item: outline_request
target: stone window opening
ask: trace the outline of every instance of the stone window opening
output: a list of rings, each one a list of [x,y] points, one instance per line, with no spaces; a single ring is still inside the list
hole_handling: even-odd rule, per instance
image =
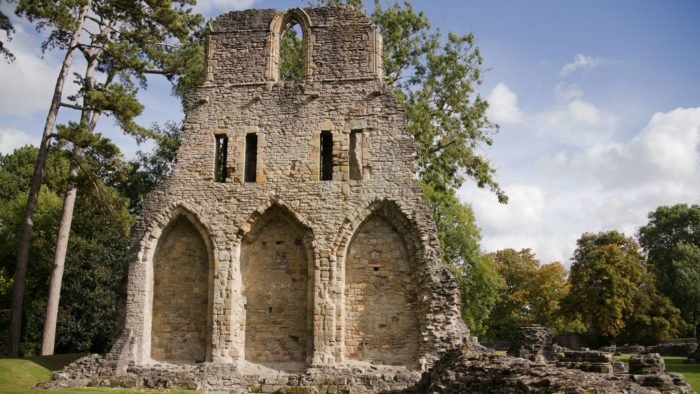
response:
[[[363,159],[362,155],[363,149],[363,131],[361,130],[352,130],[350,134],[349,160],[350,174],[349,173],[350,180],[362,180],[362,173]]]
[[[226,165],[227,159],[228,141],[228,137],[225,135],[216,135],[215,138],[216,143],[215,160],[215,182],[225,183],[227,178],[227,170]]]
[[[300,81],[312,75],[311,46],[310,32],[311,24],[308,16],[302,9],[294,8],[279,14],[271,22],[270,49],[267,68],[265,77],[275,82],[279,81],[292,82]]]
[[[321,156],[320,165],[320,180],[332,180],[333,170],[333,142],[332,133],[329,131],[322,131],[320,139]]]
[[[303,34],[299,24],[292,21],[293,25],[288,28],[281,38],[280,49],[280,63],[279,76],[280,80],[287,82],[297,82],[302,79],[303,63],[303,49],[302,40]]]
[[[257,134],[253,133],[248,133],[246,136],[245,165],[245,171],[244,182],[256,182],[257,160],[257,143],[258,141]]]

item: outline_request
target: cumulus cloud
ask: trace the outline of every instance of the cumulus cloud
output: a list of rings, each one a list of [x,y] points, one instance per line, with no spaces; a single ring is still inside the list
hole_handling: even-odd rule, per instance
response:
[[[570,74],[576,70],[580,68],[592,68],[597,66],[604,62],[602,59],[584,55],[582,54],[578,54],[574,57],[574,61],[572,63],[568,63],[563,66],[560,72],[560,76],[565,76]]]
[[[468,201],[472,206],[475,212],[478,212],[479,220],[478,224],[484,232],[504,234],[510,232],[517,234],[522,228],[536,229],[541,226],[543,208],[545,204],[543,192],[536,186],[521,184],[513,184],[503,187],[509,197],[509,204],[500,204],[491,193],[482,189],[461,188],[459,194],[462,201]]]
[[[40,139],[32,136],[22,131],[9,128],[0,128],[0,153],[5,154],[10,154],[17,148],[30,144],[31,145],[38,146],[40,142]]]
[[[554,138],[561,142],[579,146],[585,146],[597,141],[609,139],[615,131],[616,119],[614,115],[600,109],[592,103],[580,99],[576,99],[570,102],[533,115],[528,126],[537,133]]]
[[[569,144],[579,146],[585,146],[599,140],[608,140],[615,130],[616,118],[610,113],[583,99],[583,91],[574,84],[566,85],[561,83],[556,86],[553,93],[558,102],[553,108],[530,114],[523,112],[518,105],[518,96],[503,82],[499,82],[488,96],[489,107],[487,111],[487,117],[499,124],[520,125],[536,134]]]
[[[659,112],[653,115],[645,128],[630,140],[595,143],[584,149],[570,155],[570,160],[562,159],[561,155],[544,160],[544,167],[550,167],[555,162],[569,167],[581,177],[596,181],[608,188],[622,188],[654,181],[671,181],[690,180],[700,172],[700,154],[697,149],[700,144],[700,107],[697,108],[679,108],[665,113]]]
[[[261,0],[198,0],[194,10],[204,14],[207,16],[213,16],[225,12],[237,10],[241,10],[251,8],[254,4],[259,2]]]
[[[509,89],[509,87],[501,81],[492,91],[488,97],[489,108],[487,110],[487,115],[489,119],[499,124],[513,123],[515,124],[523,122],[524,119],[522,111],[518,108],[517,95]]]

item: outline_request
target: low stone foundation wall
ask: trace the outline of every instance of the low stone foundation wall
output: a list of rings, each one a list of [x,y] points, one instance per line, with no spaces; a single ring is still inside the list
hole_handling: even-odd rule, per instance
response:
[[[575,369],[579,369],[583,371],[602,373],[612,373],[625,372],[626,370],[624,364],[610,354],[597,351],[566,351],[562,359],[556,365],[560,367]]]
[[[53,375],[54,380],[39,384],[36,388],[47,389],[78,387],[135,388],[158,389],[203,390],[207,392],[296,393],[343,393],[399,391],[416,384],[421,378],[421,372],[402,367],[363,365],[351,365],[334,367],[310,368],[303,372],[284,372],[254,365],[249,365],[239,368],[232,364],[205,363],[197,365],[182,365],[163,363],[156,363],[146,366],[131,365],[123,375],[112,375],[106,366],[107,360],[96,355],[91,355],[76,361]]]
[[[692,389],[680,374],[642,374],[638,375],[584,372],[574,369],[559,368],[550,363],[539,363],[523,359],[475,351],[455,350],[444,356],[430,371],[425,373],[418,384],[400,392],[403,393],[582,393],[693,393]]]
[[[196,365],[183,365],[156,363],[146,366],[131,365],[123,375],[109,375],[109,361],[96,355],[87,356],[54,373],[55,380],[40,384],[37,388],[94,387],[201,390],[210,393],[222,392],[233,393],[293,393],[297,394],[358,393],[455,393],[477,392],[502,393],[548,393],[571,392],[620,393],[693,393],[681,374],[666,374],[663,359],[657,354],[635,356],[630,361],[630,373],[620,371],[613,356],[598,352],[573,352],[564,358],[569,362],[612,365],[613,371],[583,372],[572,364],[563,369],[553,363],[539,362],[495,354],[477,344],[448,352],[428,371],[422,374],[403,367],[364,365],[345,365],[332,368],[311,368],[302,372],[284,372],[250,364],[241,365],[205,363]]]
[[[698,348],[698,344],[696,338],[683,338],[681,339],[665,341],[663,343],[656,345],[647,347],[644,352],[647,353],[658,353],[663,356],[682,357],[688,357],[694,353]]]

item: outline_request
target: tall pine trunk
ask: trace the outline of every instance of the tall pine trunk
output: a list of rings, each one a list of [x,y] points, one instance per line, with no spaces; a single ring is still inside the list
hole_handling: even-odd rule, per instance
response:
[[[53,355],[54,351],[56,326],[62,280],[75,202],[77,195],[77,177],[84,151],[80,146],[75,145],[69,171],[61,218],[59,226],[49,289],[42,342],[41,355]],[[87,126],[85,132],[92,133],[100,116],[98,111],[93,112],[88,109],[83,109],[81,115],[81,126]],[[98,63],[98,56],[92,56],[88,59],[88,63],[85,75],[85,91],[88,92],[94,88],[94,73]],[[93,50],[87,50],[88,53],[93,54]],[[83,108],[88,105],[83,101]]]
[[[80,162],[83,154],[82,149],[77,146],[74,149],[69,172],[67,186],[58,233],[53,266],[50,281],[41,351],[41,355],[54,355],[55,334],[62,279],[64,270],[65,260],[75,201],[77,193],[77,178]]]
[[[19,344],[21,335],[22,313],[30,239],[33,226],[33,220],[37,205],[42,178],[48,152],[50,136],[54,128],[62,96],[64,84],[69,72],[73,57],[82,29],[85,17],[90,9],[90,0],[81,9],[78,19],[78,24],[73,32],[66,54],[57,79],[39,150],[37,160],[31,181],[25,213],[20,234],[14,280],[9,328],[8,349],[8,357],[19,357]]]

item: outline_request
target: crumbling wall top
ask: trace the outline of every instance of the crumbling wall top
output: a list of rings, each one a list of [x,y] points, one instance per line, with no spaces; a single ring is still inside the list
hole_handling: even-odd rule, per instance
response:
[[[378,79],[382,77],[382,40],[372,22],[361,13],[350,7],[301,8],[278,11],[273,9],[236,11],[221,15],[210,23],[207,50],[207,82],[211,84],[226,84],[243,85],[273,83],[279,81],[280,40],[287,29],[298,23],[302,29],[303,71],[304,82]]]

